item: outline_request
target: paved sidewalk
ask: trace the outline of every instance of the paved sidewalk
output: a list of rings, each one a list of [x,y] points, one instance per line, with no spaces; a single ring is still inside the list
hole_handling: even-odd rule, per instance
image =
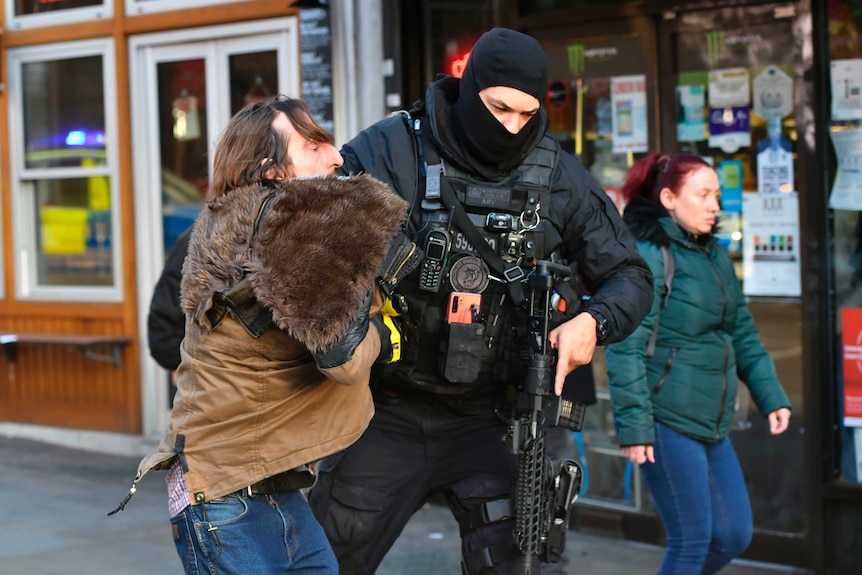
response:
[[[170,535],[163,473],[151,473],[139,484],[137,492],[124,511],[110,517],[106,516],[124,497],[134,475],[138,458],[92,453],[25,439],[0,436],[0,575],[183,575]],[[460,574],[458,530],[447,509],[429,504],[415,515],[379,570],[377,575],[455,575]],[[608,538],[570,532],[567,552],[571,560],[569,571],[580,575],[631,575],[655,573],[661,561],[662,548]],[[744,562],[726,567],[722,575],[755,575],[802,574],[800,570],[772,569]]]

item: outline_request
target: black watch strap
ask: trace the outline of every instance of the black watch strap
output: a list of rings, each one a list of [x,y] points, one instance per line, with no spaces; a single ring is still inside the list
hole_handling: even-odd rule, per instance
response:
[[[596,327],[597,345],[603,345],[607,339],[609,334],[609,320],[601,313],[595,310],[589,309],[587,311],[596,321]]]

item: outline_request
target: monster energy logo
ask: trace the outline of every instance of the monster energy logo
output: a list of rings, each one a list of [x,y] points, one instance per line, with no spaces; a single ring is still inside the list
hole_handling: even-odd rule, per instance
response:
[[[718,64],[724,53],[724,35],[723,31],[711,31],[706,34],[708,63],[711,68]]]
[[[572,44],[567,47],[569,66],[569,71],[573,77],[577,77],[581,75],[585,68],[585,46],[582,44]]]

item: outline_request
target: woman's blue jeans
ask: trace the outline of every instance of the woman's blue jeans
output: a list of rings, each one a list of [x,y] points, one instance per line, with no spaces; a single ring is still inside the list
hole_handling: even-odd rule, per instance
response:
[[[655,423],[655,463],[646,463],[641,466],[645,480],[665,526],[667,541],[667,549],[659,575],[710,575],[717,572],[748,547],[752,537],[753,521],[747,488],[737,456],[728,437],[716,444],[702,442],[679,433],[659,423]]]
[[[336,575],[338,571],[337,561],[322,528],[312,514],[304,496],[299,490],[268,496],[250,496],[233,494],[199,505],[189,506],[181,513],[171,519],[176,547],[187,575],[262,575],[290,573],[324,575]]]

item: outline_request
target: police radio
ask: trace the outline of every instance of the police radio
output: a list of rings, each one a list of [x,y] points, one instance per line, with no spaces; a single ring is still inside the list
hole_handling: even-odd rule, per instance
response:
[[[447,232],[442,230],[433,230],[428,233],[426,240],[424,249],[425,255],[420,272],[419,283],[420,289],[432,292],[437,292],[441,283],[442,275],[450,240]]]

